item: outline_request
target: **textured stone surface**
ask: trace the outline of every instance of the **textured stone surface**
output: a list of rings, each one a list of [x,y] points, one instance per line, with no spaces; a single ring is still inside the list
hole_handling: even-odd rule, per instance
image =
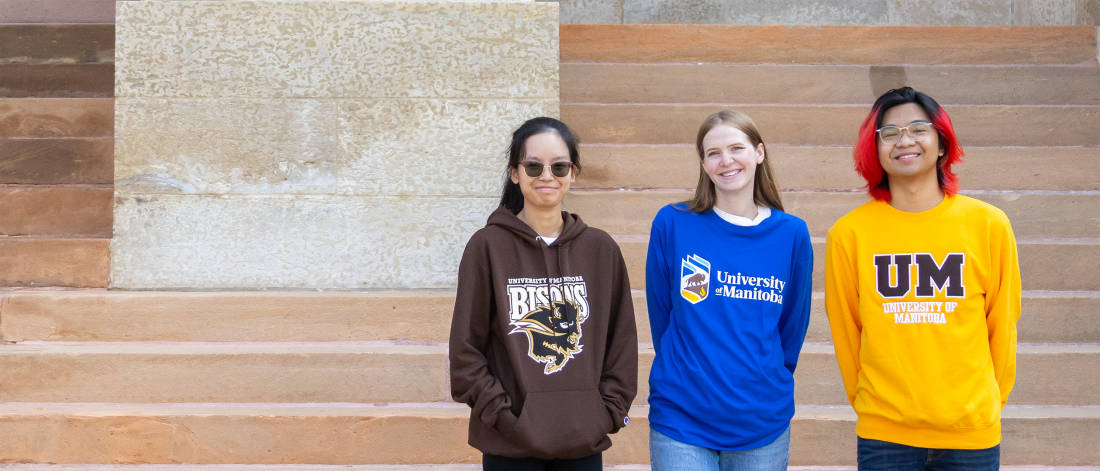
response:
[[[1085,22],[1077,23],[1079,5],[1090,2],[1095,3],[1095,0],[1013,0],[1012,5],[1013,18],[1016,25],[1062,25],[1089,24]]]
[[[83,99],[53,98],[0,98],[0,138],[5,137],[111,137],[113,132],[113,99],[105,98]]]
[[[1038,190],[1089,191],[1100,190],[1100,149],[1085,147],[972,147],[964,145],[965,157],[962,164],[955,168],[963,190]],[[578,177],[574,189],[597,188],[667,188],[694,189],[698,180],[698,162],[693,145],[669,145],[592,144],[581,146],[580,153],[585,167]],[[862,187],[865,183],[854,170],[850,146],[792,146],[770,145],[768,151],[781,189],[854,189]],[[1043,165],[1035,165],[1035,158],[1043,159]]]
[[[530,102],[494,100],[348,100],[340,104],[340,136],[341,153],[337,182],[340,194],[379,195],[393,195],[500,196],[511,133],[526,119],[537,116],[557,116],[559,110],[555,99]]]
[[[0,96],[15,98],[108,98],[113,96],[114,85],[113,64],[35,65],[26,65],[22,64],[10,65],[0,64]]]
[[[725,103],[748,104],[870,104],[887,89],[907,85],[930,94],[942,105],[1100,105],[1100,67],[1004,67],[926,66],[894,67],[835,65],[623,64],[593,63],[564,63],[561,69],[562,101],[566,103]]]
[[[117,288],[252,288],[275,287],[312,288],[438,288],[454,286],[460,254],[470,235],[482,226],[497,202],[496,198],[285,196],[227,196],[139,195],[119,197],[115,205],[115,230],[112,242],[111,286]]]
[[[0,287],[14,286],[19,287],[37,287],[54,286],[88,288],[102,288],[107,286],[108,280],[110,256],[108,239],[26,239],[0,238]]]
[[[337,133],[336,104],[333,100],[190,99],[178,100],[159,98],[118,98],[115,107],[117,132],[115,166],[116,187],[120,193],[334,193],[336,189]]]
[[[117,32],[117,96],[202,97],[551,97],[557,96],[557,4],[542,3],[432,3],[326,2],[178,2],[120,2]],[[277,33],[268,27],[278,23]]]
[[[16,188],[0,187],[0,236],[39,236],[43,235],[75,237],[110,237],[112,225],[113,193],[110,188],[72,188],[56,187],[48,188],[20,187]]]
[[[707,25],[561,25],[561,62],[719,62],[742,63],[800,63],[898,65],[970,64],[975,65],[1045,64],[1079,64],[1096,58],[1096,28],[1087,26],[1067,27],[992,27],[986,28],[891,26],[754,26]],[[735,49],[728,44],[739,44]]]
[[[109,24],[114,22],[115,10],[115,0],[4,0],[3,7],[0,11],[0,24],[9,23],[102,23]]]
[[[1013,24],[1013,0],[887,0],[889,24],[906,25],[929,25],[976,26],[1000,26]]]
[[[119,292],[38,292],[24,291],[6,295],[0,308],[0,332],[7,341],[162,341],[185,342],[293,342],[370,341],[391,340],[425,342],[447,342],[454,301],[454,293],[385,292],[381,293],[327,293]]]
[[[560,12],[560,23],[565,24],[622,24],[624,0],[562,0],[558,1]],[[539,1],[554,1],[552,0],[535,0]]]
[[[357,343],[290,344],[272,343],[244,344],[186,344],[116,343],[54,344],[24,346],[16,345],[0,347],[0,380],[5,384],[0,401],[19,402],[217,403],[436,402],[449,398],[446,346],[379,346]]]
[[[0,25],[0,64],[67,64],[90,63],[112,63],[114,58],[114,24],[102,25],[72,24],[70,25]]]
[[[334,405],[283,407],[246,405],[238,406],[76,405],[4,404],[0,409],[0,453],[15,463],[44,463],[315,464],[387,464],[396,465],[481,462],[481,454],[465,443],[470,411],[467,407]],[[1090,445],[1096,441],[1100,418],[1094,408],[1007,408],[1004,413],[1004,463],[1010,465],[1044,463],[1063,465],[1089,465],[1100,460],[1100,451]],[[791,466],[855,466],[855,415],[850,408],[797,407],[792,423]],[[631,411],[631,425],[611,437],[614,444],[604,455],[605,465],[648,463],[648,408],[635,406]]]
[[[114,138],[62,139],[0,139],[0,184],[109,184],[113,182]]]
[[[664,0],[623,0],[623,24],[727,24],[750,25],[830,25],[885,24],[887,19],[887,5],[881,0],[860,0],[856,1],[832,0],[819,1],[800,0],[777,2],[765,0],[692,0],[686,1]]]

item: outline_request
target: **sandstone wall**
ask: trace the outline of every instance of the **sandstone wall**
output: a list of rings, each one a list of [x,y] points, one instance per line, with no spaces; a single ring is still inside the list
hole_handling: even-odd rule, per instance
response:
[[[467,240],[498,202],[509,135],[523,120],[540,115],[558,116],[558,5],[528,2],[492,3],[396,3],[341,1],[140,1],[117,3],[115,221],[111,250],[111,287],[127,289],[250,289],[273,288],[385,289],[453,287],[458,259]]]
[[[1100,25],[1100,0],[792,0],[782,1],[760,0],[560,0],[562,24],[735,24],[752,25],[775,24],[798,25],[930,25],[979,26],[1051,25]]]

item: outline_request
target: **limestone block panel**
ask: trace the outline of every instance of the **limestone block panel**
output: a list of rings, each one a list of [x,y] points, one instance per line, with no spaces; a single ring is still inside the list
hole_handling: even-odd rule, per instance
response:
[[[887,0],[889,25],[934,25],[957,26],[1000,26],[1013,24],[1013,0]]]
[[[207,99],[117,98],[116,103],[116,123],[115,166],[116,188],[120,193],[203,193],[207,194],[244,193],[331,193],[335,192],[337,151],[336,132],[336,102],[332,100],[294,99]]]
[[[526,119],[538,116],[559,116],[557,100],[520,101],[510,100],[392,100],[347,100],[340,103],[339,139],[342,152],[338,169],[339,193],[349,195],[391,195],[500,196],[511,133]]]
[[[779,2],[766,0],[623,0],[623,24],[740,24],[749,25],[772,24],[803,25],[840,25],[883,24],[887,16],[886,6],[882,0],[791,0]]]
[[[363,197],[279,195],[252,196],[138,195],[117,197],[115,207],[115,236],[112,240],[111,286],[115,288],[170,289],[190,288],[207,289],[318,288],[348,289],[393,288],[454,288],[458,262],[468,237],[481,227],[499,199],[493,198],[391,197]]]
[[[558,94],[558,8],[556,3],[401,3],[338,1],[286,2],[245,1],[147,1],[118,3],[116,58],[116,97],[498,97],[551,98]]]

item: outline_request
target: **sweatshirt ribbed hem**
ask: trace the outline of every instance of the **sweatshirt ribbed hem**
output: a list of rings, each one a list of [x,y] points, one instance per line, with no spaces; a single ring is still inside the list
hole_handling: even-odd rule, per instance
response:
[[[1001,428],[1000,419],[988,427],[941,430],[910,427],[874,415],[859,415],[857,422],[856,433],[861,438],[883,441],[921,448],[944,449],[984,449],[993,447],[999,444],[1001,440]]]

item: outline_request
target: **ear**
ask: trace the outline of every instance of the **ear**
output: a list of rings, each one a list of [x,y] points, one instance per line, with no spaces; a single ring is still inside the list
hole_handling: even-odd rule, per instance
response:
[[[508,171],[508,172],[511,182],[515,184],[519,184],[518,168],[510,167],[509,166]]]
[[[762,164],[765,159],[765,155],[766,155],[764,143],[761,143],[757,146],[756,151],[758,155],[757,161],[757,165]]]
[[[946,150],[944,146],[942,140],[939,144],[939,150],[938,157],[943,157],[945,154]]]

